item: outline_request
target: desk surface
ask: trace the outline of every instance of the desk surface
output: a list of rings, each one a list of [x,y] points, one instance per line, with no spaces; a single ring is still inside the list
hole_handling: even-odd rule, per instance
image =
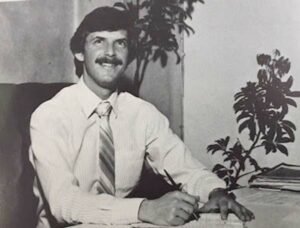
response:
[[[247,228],[300,228],[300,193],[284,192],[274,191],[260,190],[244,188],[245,189],[240,189],[235,192],[237,196],[237,200],[248,208],[254,212],[256,219],[246,224]],[[230,223],[225,223],[219,219],[214,225],[210,222],[203,222],[203,220],[197,224],[191,224],[191,226],[182,226],[187,228],[194,227],[198,227],[203,228],[207,227],[212,228],[239,228],[244,227],[239,223],[232,222]],[[156,226],[141,224],[139,227],[138,225],[132,226],[114,226],[92,225],[87,225],[83,224],[83,225],[72,226],[72,228],[89,228],[112,227],[117,228],[140,227],[154,227]]]
[[[262,190],[250,189],[245,188],[237,191],[238,201],[240,202],[254,212],[256,219],[248,224],[247,223],[248,228],[300,228],[300,193],[296,193],[285,191]]]

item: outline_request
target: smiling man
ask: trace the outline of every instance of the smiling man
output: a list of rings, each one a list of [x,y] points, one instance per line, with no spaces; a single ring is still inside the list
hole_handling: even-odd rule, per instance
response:
[[[37,227],[54,227],[82,223],[107,224],[127,224],[141,222],[147,222],[160,225],[181,225],[190,220],[193,213],[220,210],[222,219],[226,217],[230,209],[242,220],[247,221],[253,219],[253,214],[225,193],[225,184],[193,157],[183,143],[169,128],[168,120],[152,105],[127,93],[118,91],[119,81],[132,56],[132,26],[128,12],[109,7],[99,7],[86,16],[71,39],[71,46],[77,74],[80,78],[78,83],[62,90],[55,97],[41,105],[32,115],[30,129],[32,143],[30,151],[31,159],[37,174],[34,190],[39,199],[38,215],[39,219]],[[165,169],[183,186],[183,191],[170,192],[154,200],[142,198],[127,198],[140,182],[142,167],[146,161],[156,173],[165,177]],[[198,201],[205,203],[203,207],[198,209]]]
[[[117,89],[118,81],[120,76],[124,71],[127,65],[128,48],[127,33],[126,29],[122,29],[117,31],[96,31],[87,35],[85,43],[82,51],[75,53],[75,58],[80,62],[84,63],[83,79],[87,87],[91,89],[94,93],[102,99],[106,99]],[[101,86],[101,89],[98,87]]]

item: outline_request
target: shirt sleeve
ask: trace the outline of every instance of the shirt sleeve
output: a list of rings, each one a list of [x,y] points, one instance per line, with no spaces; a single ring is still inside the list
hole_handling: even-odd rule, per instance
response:
[[[95,194],[84,191],[79,187],[78,181],[72,172],[72,161],[72,156],[68,156],[69,153],[67,144],[70,137],[70,126],[68,126],[68,118],[64,117],[61,113],[54,110],[40,109],[32,115],[30,126],[31,142],[30,157],[37,174],[45,198],[48,202],[52,215],[56,218],[59,223],[68,223],[72,224],[77,223],[114,224],[129,224],[138,222],[138,210],[143,199],[139,198],[127,199],[119,198],[106,194]]]
[[[200,201],[205,203],[208,199],[208,196],[211,191],[216,188],[225,188],[226,186],[225,182],[217,177],[217,176],[205,167],[198,159],[194,158],[192,154],[179,137],[173,133],[169,126],[169,123],[166,117],[162,114],[153,106],[150,103],[146,114],[147,118],[146,151],[148,161],[157,173],[165,176],[164,169],[172,176],[176,183],[181,183],[185,191],[191,194],[200,196]],[[169,182],[166,177],[164,178]]]

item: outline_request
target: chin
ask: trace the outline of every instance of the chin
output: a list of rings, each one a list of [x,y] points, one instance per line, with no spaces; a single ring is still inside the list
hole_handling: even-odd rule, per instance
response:
[[[106,81],[99,83],[99,87],[100,86],[103,88],[111,90],[115,90],[117,88],[119,79],[114,79],[116,80]]]

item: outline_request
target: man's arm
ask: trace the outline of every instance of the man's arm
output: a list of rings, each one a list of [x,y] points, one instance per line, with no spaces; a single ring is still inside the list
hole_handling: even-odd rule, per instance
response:
[[[214,189],[219,188],[226,188],[226,185],[224,181],[220,179],[203,165],[198,159],[194,158],[192,154],[179,137],[173,133],[169,126],[169,123],[166,117],[159,112],[154,106],[149,105],[145,119],[146,119],[148,123],[146,139],[146,157],[149,163],[155,172],[165,176],[164,170],[166,170],[174,180],[182,185],[183,191],[187,192],[190,194],[200,196],[200,201],[204,203],[208,200],[209,193]],[[167,177],[164,178],[168,181]]]
[[[200,201],[204,203],[207,201],[221,209],[222,207],[222,217],[226,206],[221,206],[225,204],[238,215],[242,219],[244,215],[248,221],[248,217],[252,217],[245,208],[232,199],[224,195],[214,193],[214,189],[223,189],[226,187],[225,183],[214,174],[202,165],[198,160],[194,158],[189,150],[185,146],[181,140],[170,130],[168,120],[159,112],[153,106],[149,105],[148,115],[149,121],[147,133],[147,147],[146,151],[148,155],[148,159],[149,163],[158,174],[165,175],[163,171],[165,168],[170,173],[177,183],[181,183],[184,191],[186,192],[183,197],[191,197],[200,196]],[[177,199],[175,193],[169,193],[171,198],[165,201],[164,196],[156,201],[160,202],[151,202],[144,201],[141,206],[143,210],[143,206],[148,207],[153,209],[144,210],[157,214],[155,215],[152,214],[152,218],[163,219],[166,224],[173,225],[170,221],[174,222],[174,218],[173,220],[168,217],[172,215],[176,217],[176,213],[166,215],[156,208],[161,208],[158,206],[165,204],[165,208],[174,207],[176,212],[178,208],[189,214],[189,216],[182,217],[184,222],[186,222],[191,213],[190,209],[197,204],[190,201],[189,208],[185,210],[182,204],[183,198]],[[182,224],[182,220],[175,220],[176,225]],[[171,205],[172,199],[175,199],[175,203]],[[210,204],[206,206],[209,208]]]
[[[68,118],[65,118],[62,113],[57,110],[40,109],[33,114],[30,127],[31,139],[32,143],[31,148],[31,153],[32,161],[43,190],[46,200],[48,201],[51,212],[60,223],[89,223],[112,224],[126,224],[138,222],[137,216],[139,207],[143,199],[125,199],[117,198],[107,194],[95,194],[84,191],[79,187],[78,181],[73,173],[74,158],[72,157],[67,144],[70,139],[69,134]]]

